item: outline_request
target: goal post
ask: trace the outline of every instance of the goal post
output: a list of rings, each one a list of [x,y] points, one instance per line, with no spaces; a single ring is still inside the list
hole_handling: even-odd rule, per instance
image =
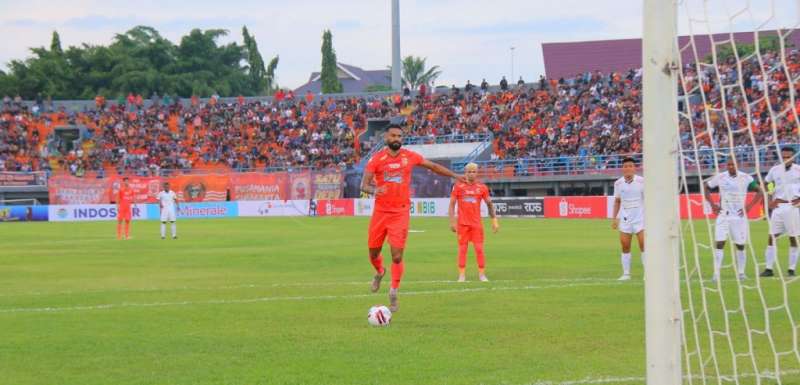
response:
[[[645,221],[647,228],[645,235],[645,293],[646,377],[648,385],[677,385],[682,383],[681,356],[681,314],[679,270],[680,224],[678,206],[678,131],[676,70],[677,62],[677,4],[672,0],[644,0],[642,54],[643,73],[642,82],[643,171],[645,182]]]

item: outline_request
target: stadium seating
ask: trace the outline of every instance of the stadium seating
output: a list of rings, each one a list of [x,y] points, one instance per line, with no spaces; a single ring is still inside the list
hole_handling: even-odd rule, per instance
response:
[[[425,138],[493,133],[493,166],[487,166],[486,174],[509,175],[547,171],[547,162],[529,159],[581,158],[605,161],[604,155],[640,153],[641,149],[641,73],[637,69],[622,73],[585,73],[570,79],[542,79],[533,86],[483,92],[479,90],[404,96],[379,94],[324,99],[307,95],[302,98],[274,98],[261,100],[201,101],[144,104],[134,96],[121,104],[98,99],[96,106],[75,113],[36,104],[29,108],[18,100],[4,99],[0,121],[0,171],[48,171],[81,176],[124,172],[142,174],[207,170],[242,170],[299,167],[324,168],[345,168],[353,165],[378,139],[357,143],[368,119],[405,115],[409,135]],[[723,120],[721,89],[734,83],[739,75],[733,59],[720,64],[719,78],[712,69],[693,71],[690,63],[680,92],[691,95],[688,111],[692,121],[681,119],[681,139],[686,145],[697,139],[699,148],[750,146],[751,139],[744,129],[748,124],[745,106],[751,104],[751,123],[756,143],[764,144],[791,138],[795,131],[800,102],[792,106],[787,78],[777,52],[764,54],[763,71],[754,59],[742,63],[743,89],[726,87],[725,104],[731,119],[732,138]],[[78,148],[62,154],[63,144],[52,132],[55,127],[72,124],[88,126],[87,138]],[[800,59],[796,50],[787,51],[788,74],[793,80],[800,76]],[[718,127],[707,127],[699,115],[704,103],[720,110],[709,118]],[[761,96],[765,87],[778,87],[780,96],[767,101]],[[514,159],[527,159],[519,164],[508,164]]]

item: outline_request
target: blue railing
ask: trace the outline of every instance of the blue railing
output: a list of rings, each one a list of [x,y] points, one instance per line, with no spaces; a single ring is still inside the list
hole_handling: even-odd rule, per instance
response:
[[[601,155],[569,156],[542,158],[526,158],[480,161],[474,161],[479,167],[479,172],[482,177],[490,179],[501,179],[531,176],[571,175],[601,175],[618,173],[623,159],[630,156],[636,160],[637,164],[641,164],[642,154],[618,154],[616,155]],[[715,162],[721,170],[725,168],[725,163],[731,152],[730,148],[705,148],[696,150],[686,150],[681,153],[687,172],[695,172],[699,169],[704,173],[715,169]],[[749,146],[742,146],[732,149],[738,159],[739,168],[752,169],[758,164],[763,172],[777,162],[779,158],[774,145],[766,145],[753,148]],[[462,171],[466,163],[458,162],[453,164],[453,168],[457,171]],[[782,148],[789,146],[796,148],[800,147],[799,143],[781,144]]]
[[[403,141],[403,145],[445,144],[452,143],[463,143],[482,142],[491,144],[493,136],[491,133],[472,133],[470,134],[458,134],[435,136],[406,136]],[[376,153],[384,147],[384,143],[381,141],[372,148],[362,157],[362,161],[360,163],[360,167],[364,167],[369,159]]]

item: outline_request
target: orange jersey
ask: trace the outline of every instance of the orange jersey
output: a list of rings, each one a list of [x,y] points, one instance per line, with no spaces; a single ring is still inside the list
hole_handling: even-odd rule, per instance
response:
[[[134,198],[134,194],[133,189],[121,186],[119,190],[118,195],[117,203],[121,206],[125,207],[126,206],[130,206],[133,202]]]
[[[391,156],[388,149],[384,149],[373,155],[367,165],[366,170],[374,173],[377,188],[386,188],[385,192],[375,196],[375,211],[388,211],[397,212],[410,210],[410,186],[413,167],[422,163],[424,159],[421,155],[415,152],[401,148],[396,156]]]
[[[459,182],[454,185],[451,195],[451,198],[456,200],[457,204],[457,210],[458,224],[468,226],[482,226],[481,219],[481,202],[489,197],[489,191],[487,186],[479,182],[475,182],[471,184]]]

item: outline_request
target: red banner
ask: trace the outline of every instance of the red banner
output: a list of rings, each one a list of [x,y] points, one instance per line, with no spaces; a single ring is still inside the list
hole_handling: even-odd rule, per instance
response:
[[[49,199],[49,204],[95,204],[110,203],[110,180],[104,179],[79,178],[71,176],[54,176],[49,179],[48,185]]]
[[[289,199],[288,189],[288,174],[281,172],[268,174],[258,173],[251,173],[231,174],[230,179],[230,184],[231,200],[248,200],[252,201],[267,200],[285,200]]]
[[[175,191],[178,197],[179,201],[184,202],[226,201],[229,182],[229,175],[204,175],[200,176],[186,175],[169,178],[171,189]]]
[[[318,200],[325,199],[338,199],[342,197],[343,181],[343,176],[341,172],[335,171],[321,171],[313,173],[313,185],[314,199]]]
[[[332,200],[321,200],[317,201],[317,216],[354,216],[354,199],[334,199]]]
[[[307,171],[302,172],[290,173],[289,195],[291,200],[308,200],[311,196],[311,173]]]
[[[607,196],[568,196],[564,197],[544,197],[544,215],[548,218],[607,218]]]

